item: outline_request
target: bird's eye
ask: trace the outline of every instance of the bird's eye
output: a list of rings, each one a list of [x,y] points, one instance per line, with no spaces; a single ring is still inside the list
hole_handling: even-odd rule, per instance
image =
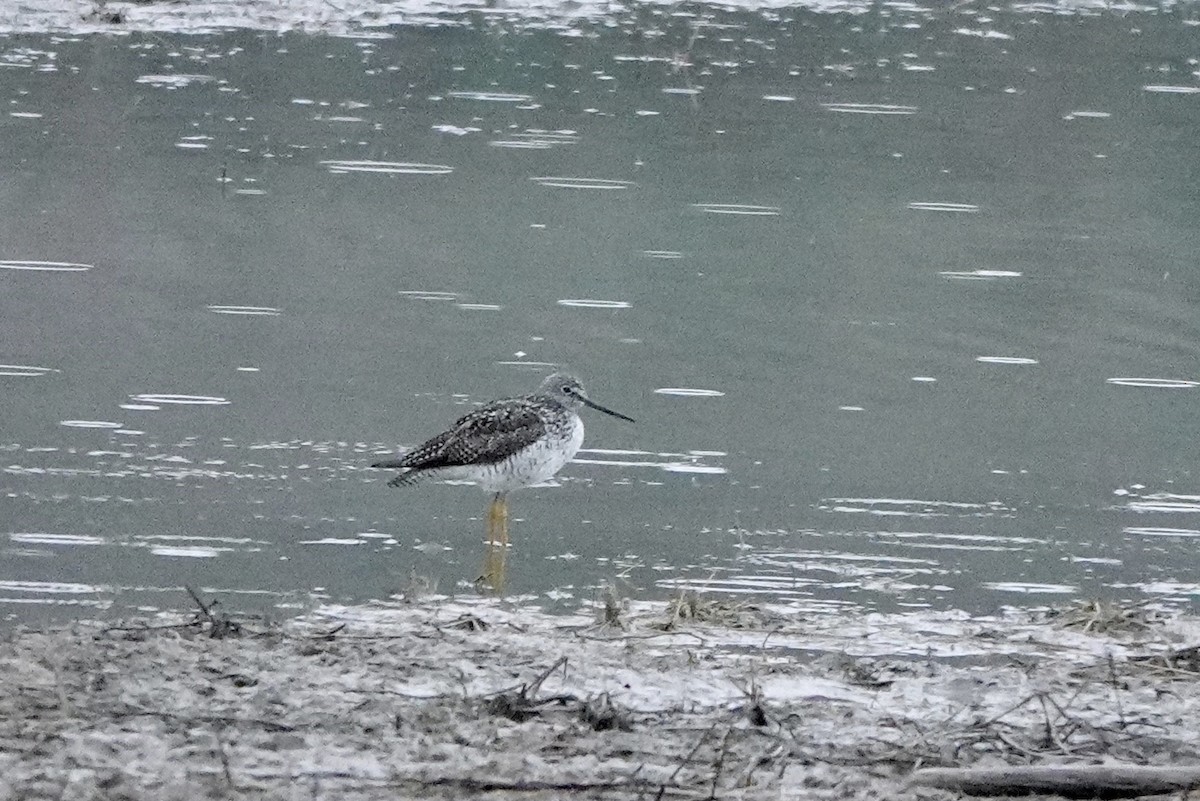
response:
[[[571,385],[562,385],[561,391],[565,394],[570,395],[575,394],[575,388]]]

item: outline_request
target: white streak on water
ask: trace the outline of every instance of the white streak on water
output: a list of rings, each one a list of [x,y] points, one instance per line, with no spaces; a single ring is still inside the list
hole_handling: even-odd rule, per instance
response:
[[[753,216],[778,216],[781,211],[780,207],[740,204],[698,203],[693,203],[692,206],[706,213],[728,215]]]
[[[280,309],[272,307],[244,306],[228,305],[210,305],[205,308],[215,313],[230,315],[261,316],[278,316],[282,313]]]
[[[150,549],[151,553],[158,556],[193,558],[215,558],[219,556],[221,551],[229,551],[234,549],[226,548],[214,548],[198,546],[194,547],[172,546],[155,546]]]
[[[419,175],[441,175],[453,172],[453,167],[446,165],[405,162],[391,162],[364,160],[324,160],[319,163],[325,167],[333,174],[361,173],[406,174]]]
[[[0,260],[0,269],[19,271],[60,272],[80,272],[90,270],[94,265],[77,263],[29,260]]]
[[[0,591],[13,592],[47,593],[52,594],[90,594],[99,592],[101,588],[91,585],[79,583],[51,582],[8,580],[0,580]]]
[[[209,396],[174,394],[144,393],[130,396],[133,401],[155,404],[190,405],[227,405],[231,402],[226,398],[215,396]]]
[[[977,213],[979,209],[978,205],[961,203],[941,202],[910,202],[907,206],[908,209],[914,210],[940,212],[961,213]]]
[[[1181,379],[1146,378],[1122,377],[1106,378],[1106,383],[1119,386],[1146,388],[1173,389],[1188,389],[1200,386],[1200,381]]]
[[[1079,587],[1073,585],[1024,582],[983,582],[980,586],[984,588],[1002,592],[1007,592],[1025,594],[1075,594],[1080,591]]]
[[[666,387],[653,390],[657,394],[693,397],[720,397],[726,394],[720,391],[707,389],[675,387]]]
[[[9,533],[10,541],[26,544],[59,545],[69,546],[74,545],[103,545],[106,541],[100,537],[85,535],[59,534],[24,532]]]
[[[194,84],[199,84],[211,82],[215,80],[212,76],[197,74],[148,74],[136,78],[134,83],[145,84],[160,88],[175,89],[184,87]]]
[[[662,469],[667,472],[680,473],[711,474],[716,475],[727,474],[727,469],[717,466],[712,466],[681,463],[670,464],[662,465]]]
[[[1034,365],[1040,363],[1035,359],[1024,357],[994,356],[978,356],[975,361],[983,363],[1009,365]]]
[[[972,271],[943,271],[938,274],[948,279],[971,280],[994,280],[1002,278],[1010,278],[1021,277],[1023,273],[1016,271],[994,270],[976,270]]]
[[[1200,87],[1194,86],[1168,85],[1147,85],[1142,87],[1144,91],[1153,93],[1176,94],[1200,94]]]
[[[626,309],[631,308],[631,303],[624,301],[589,299],[561,299],[556,302],[561,306],[606,309]]]
[[[491,102],[514,103],[528,103],[534,99],[531,95],[483,91],[453,91],[448,93],[449,98],[464,99]]]
[[[908,115],[915,114],[918,110],[916,106],[880,104],[841,103],[823,103],[822,106],[831,112],[893,116],[898,115]]]
[[[52,368],[22,365],[10,365],[4,364],[0,366],[0,376],[23,377],[39,377],[51,372],[60,372],[62,371]]]
[[[611,190],[621,190],[630,188],[637,185],[630,181],[575,177],[544,176],[530,177],[530,180],[542,186],[560,188]]]
[[[1193,538],[1200,537],[1200,530],[1179,528],[1161,527],[1126,527],[1122,533],[1133,535],[1157,537],[1174,537]]]

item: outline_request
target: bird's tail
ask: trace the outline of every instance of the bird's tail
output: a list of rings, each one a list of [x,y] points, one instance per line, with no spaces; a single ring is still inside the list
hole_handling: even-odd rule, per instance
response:
[[[394,459],[377,462],[370,465],[371,468],[378,469],[400,469],[406,467],[403,459]]]
[[[402,471],[388,482],[388,487],[395,487],[406,486],[415,483],[418,477],[411,467],[403,463],[402,459],[388,460],[374,463],[370,465],[371,468],[380,469],[398,469]]]

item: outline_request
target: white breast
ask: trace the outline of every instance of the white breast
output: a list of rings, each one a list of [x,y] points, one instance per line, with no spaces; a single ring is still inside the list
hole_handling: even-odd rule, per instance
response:
[[[505,492],[542,483],[556,475],[576,454],[582,445],[584,437],[584,425],[577,415],[572,421],[571,428],[565,442],[561,440],[551,444],[539,441],[504,461],[478,471],[470,477],[488,492]]]

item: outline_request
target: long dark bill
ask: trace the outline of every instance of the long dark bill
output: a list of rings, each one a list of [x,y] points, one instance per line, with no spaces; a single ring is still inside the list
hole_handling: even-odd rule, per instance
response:
[[[637,422],[632,418],[607,408],[586,398],[578,398],[587,406],[596,410],[629,422]]]

